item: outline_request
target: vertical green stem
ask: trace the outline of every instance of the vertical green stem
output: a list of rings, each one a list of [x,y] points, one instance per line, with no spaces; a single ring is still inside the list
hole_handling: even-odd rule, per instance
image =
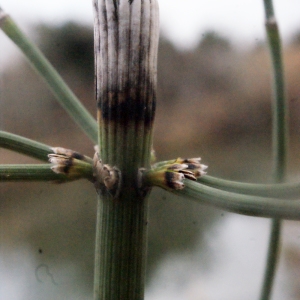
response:
[[[123,195],[122,199],[114,200],[109,197],[103,196],[98,198],[97,223],[95,266],[94,293],[94,299],[121,299],[128,300],[143,299],[144,291],[145,266],[146,248],[147,218],[147,201],[144,199],[136,199],[128,193],[127,196]]]
[[[100,195],[98,201],[95,265],[94,300],[142,300],[144,295],[145,260],[146,256],[147,210],[147,192],[140,187],[138,178],[140,168],[149,168],[152,142],[152,130],[155,110],[156,92],[156,63],[158,40],[158,8],[157,1],[149,0],[94,0],[95,16],[95,56],[96,78],[96,95],[98,110],[99,138],[99,150],[102,163],[118,169],[117,188],[112,191],[100,180],[98,190]]]
[[[266,266],[265,271],[263,284],[260,299],[263,300],[267,300],[271,299],[271,295],[272,289],[274,283],[276,271],[276,269],[278,262],[280,246],[281,226],[281,220],[279,219],[272,219],[271,224],[271,231],[269,239],[269,244],[268,249]]]
[[[275,17],[272,0],[264,0],[265,13],[266,19],[266,28],[270,50],[274,76],[273,81],[274,98],[273,107],[273,150],[274,172],[274,182],[284,182],[286,172],[288,145],[288,123],[287,119],[288,113],[288,107],[285,92],[284,74],[281,47],[281,42],[278,28]],[[271,292],[274,281],[279,254],[281,227],[281,220],[277,219],[273,219],[271,225],[271,233],[269,243],[268,256],[261,296],[260,300],[267,300],[271,298]]]

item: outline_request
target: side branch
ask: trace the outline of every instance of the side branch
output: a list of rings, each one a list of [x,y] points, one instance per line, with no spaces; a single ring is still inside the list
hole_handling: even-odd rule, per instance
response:
[[[171,190],[175,194],[187,197],[200,203],[216,207],[227,211],[250,216],[296,220],[300,220],[300,200],[282,200],[278,199],[245,195],[219,190],[190,180],[184,180],[185,188],[180,190]]]
[[[61,183],[72,181],[80,179],[87,179],[92,182],[94,181],[92,170],[92,165],[82,161],[75,159],[66,159],[61,156],[54,159],[56,164],[0,164],[0,182],[17,181],[51,181]]]
[[[265,15],[266,21],[266,29],[271,57],[271,61],[273,68],[273,142],[273,151],[274,175],[273,175],[275,183],[284,182],[287,168],[288,146],[288,104],[286,96],[284,74],[283,61],[281,47],[281,41],[278,27],[274,11],[272,0],[264,0]],[[272,220],[271,232],[269,240],[268,256],[260,300],[267,300],[271,298],[271,293],[274,282],[279,256],[279,249],[281,230],[281,221],[276,218]]]
[[[17,136],[16,137],[14,150],[22,149],[19,152],[44,160],[49,160],[51,164],[20,164],[16,165],[12,164],[4,164],[0,165],[0,181],[50,181],[63,182],[81,179],[82,178],[88,179],[89,181],[94,182],[95,180],[93,172],[93,160],[90,158],[75,151],[59,147],[55,147],[51,148],[45,145]],[[9,133],[9,142],[11,142],[11,136]],[[47,159],[44,158],[46,154]],[[10,149],[12,148],[10,143]],[[33,153],[37,156],[32,155]]]
[[[53,153],[53,151],[51,147],[45,144],[37,142],[33,140],[17,135],[3,131],[0,131],[0,147],[7,149],[38,159],[42,161],[48,161],[48,155],[52,153]]]
[[[247,183],[227,180],[214,177],[206,175],[202,177],[198,178],[198,182],[209,186],[218,189],[236,193],[257,196],[268,197],[282,199],[300,199],[300,182],[290,183],[274,183],[269,184]]]
[[[0,182],[19,181],[45,181],[64,182],[71,181],[66,175],[62,174],[57,174],[52,171],[50,164],[32,164],[30,165],[26,164],[18,165],[0,165]]]
[[[90,138],[93,142],[97,142],[97,123],[91,115],[81,103],[75,95],[66,84],[58,73],[49,62],[42,53],[24,34],[10,17],[0,8],[0,27],[3,31],[21,50],[34,68],[47,84],[55,96],[58,101],[69,114],[72,118]]]

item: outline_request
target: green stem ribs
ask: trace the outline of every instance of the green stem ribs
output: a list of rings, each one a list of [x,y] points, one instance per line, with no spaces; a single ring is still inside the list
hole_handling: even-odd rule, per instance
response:
[[[143,299],[144,289],[146,242],[147,214],[147,191],[140,186],[139,168],[150,168],[150,164],[152,141],[152,130],[154,118],[156,97],[156,67],[159,30],[158,23],[158,5],[156,0],[112,1],[94,0],[95,14],[95,46],[96,90],[99,130],[99,155],[101,162],[115,168],[118,174],[116,188],[112,194],[100,181],[98,190],[99,194],[97,220],[97,235],[96,239],[94,299],[115,299],[133,300]]]

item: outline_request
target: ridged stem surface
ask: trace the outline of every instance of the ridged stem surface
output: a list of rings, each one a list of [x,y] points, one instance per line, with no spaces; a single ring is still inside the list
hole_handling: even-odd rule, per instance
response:
[[[95,14],[95,58],[96,80],[96,95],[98,111],[99,137],[99,154],[103,164],[108,164],[112,167],[116,167],[120,173],[118,193],[113,195],[103,188],[99,190],[95,263],[95,300],[128,300],[143,299],[145,270],[146,248],[147,208],[146,192],[140,188],[138,176],[140,168],[149,168],[152,142],[152,130],[155,112],[156,94],[156,68],[158,40],[158,6],[156,0],[94,0]]]

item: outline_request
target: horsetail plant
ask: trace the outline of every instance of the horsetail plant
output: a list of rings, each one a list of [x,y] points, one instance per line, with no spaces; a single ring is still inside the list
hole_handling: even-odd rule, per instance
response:
[[[285,173],[287,144],[287,127],[286,123],[287,107],[284,95],[284,86],[279,34],[275,19],[271,0],[265,0],[266,24],[274,69],[274,161],[275,183],[266,185],[262,184],[249,184],[223,180],[205,175],[207,166],[200,163],[200,158],[184,159],[179,158],[151,165],[153,153],[152,146],[152,136],[156,102],[157,53],[159,30],[158,5],[157,0],[94,0],[95,76],[95,82],[97,109],[97,124],[39,50],[27,38],[8,15],[0,7],[0,27],[24,53],[37,72],[42,76],[60,103],[83,130],[94,142],[98,141],[94,158],[90,158],[75,151],[58,147],[53,147],[9,133],[0,131],[0,146],[50,163],[27,165],[0,165],[0,181],[47,181],[66,182],[82,178],[89,180],[94,186],[98,194],[97,225],[95,245],[94,300],[128,300],[143,299],[147,237],[147,198],[153,186],[158,186],[171,192],[202,203],[245,215],[273,218],[273,227],[265,279],[262,292],[261,299],[270,299],[277,257],[277,252],[280,233],[280,219],[300,220],[299,183],[283,183]]]

